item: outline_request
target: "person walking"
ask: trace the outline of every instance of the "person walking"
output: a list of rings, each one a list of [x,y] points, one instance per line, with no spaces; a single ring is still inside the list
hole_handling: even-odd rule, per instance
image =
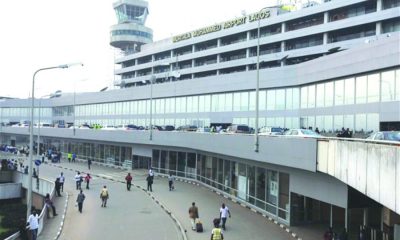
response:
[[[37,214],[35,209],[34,208],[31,212],[31,214],[28,218],[27,223],[28,223],[31,234],[31,238],[32,240],[36,240],[37,238],[39,223],[39,216]]]
[[[214,228],[213,229],[211,233],[211,237],[210,240],[222,240],[224,239],[223,235],[223,231],[221,229],[219,225],[220,225],[220,219],[216,218],[213,221]]]
[[[147,191],[153,192],[152,191],[153,178],[149,175],[151,174],[149,174],[146,179],[147,183]]]
[[[226,223],[228,214],[229,214],[229,218],[231,218],[231,214],[228,207],[223,203],[222,204],[222,205],[220,209],[220,218],[222,222],[222,228],[225,232],[226,228]]]
[[[63,174],[63,173],[62,171],[59,178],[60,179],[59,183],[60,181],[61,192],[63,192],[64,182],[65,182],[65,178]]]
[[[57,216],[58,214],[56,213],[56,209],[51,199],[50,200],[50,196],[48,192],[45,197],[45,203],[47,208],[51,208],[53,212],[53,216]]]
[[[69,164],[70,163],[72,159],[72,153],[68,153],[67,156]]]
[[[60,178],[56,178],[55,185],[56,195],[57,197],[61,197],[60,189],[61,187]]]
[[[91,158],[90,160],[89,158],[87,162],[88,164],[88,168],[90,171],[91,167],[90,169],[92,162]]]
[[[189,209],[189,217],[191,222],[192,228],[192,230],[196,231],[196,219],[200,218],[199,217],[198,208],[199,207],[195,206],[195,202],[192,202],[192,206]]]
[[[129,172],[125,178],[127,186],[127,190],[130,191],[132,182],[132,177],[130,173]]]
[[[102,191],[101,189],[100,198],[102,202],[102,206],[101,204],[102,207],[106,207],[107,201],[109,197],[109,193],[107,188],[104,184]]]
[[[152,179],[153,182],[154,179],[154,172],[150,166],[150,168],[148,174]]]
[[[169,187],[169,191],[172,191],[174,188],[173,182],[174,180],[174,176],[173,178],[172,174],[171,172],[168,178]]]
[[[85,175],[86,189],[89,189],[89,185],[92,178],[90,174],[88,172],[86,176]]]
[[[81,214],[82,212],[83,203],[85,199],[85,195],[83,194],[83,190],[80,190],[80,192],[77,197],[77,200],[76,201],[78,205],[78,209]]]
[[[74,152],[72,155],[72,162],[75,162],[76,158],[76,154]]]
[[[79,190],[81,188],[82,176],[81,176],[79,171],[78,171],[74,178],[76,183],[76,190]]]

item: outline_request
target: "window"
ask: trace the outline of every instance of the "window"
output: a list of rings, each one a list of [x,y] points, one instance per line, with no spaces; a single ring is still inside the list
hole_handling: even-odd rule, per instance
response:
[[[276,91],[274,90],[268,90],[267,93],[267,110],[276,110],[275,105],[276,107],[276,101],[275,103],[276,95]]]
[[[354,104],[355,87],[354,78],[351,78],[344,80],[344,97],[345,101],[344,104]]]
[[[344,103],[344,80],[338,80],[340,81],[335,81],[335,106],[343,105]]]
[[[308,105],[307,103],[308,108],[314,108],[315,106],[315,85],[312,85],[308,86]]]
[[[316,87],[316,107],[324,107],[325,105],[324,101],[325,93],[325,87],[324,89],[325,85],[323,84],[317,84]]]
[[[395,71],[385,71],[387,72],[382,72],[381,77],[381,100],[382,102],[389,101],[394,101],[395,99]]]
[[[379,102],[380,85],[379,80],[380,79],[379,74],[370,74],[372,75],[368,75],[367,90],[368,88],[367,93],[368,94],[367,101],[368,103],[373,102]]]
[[[356,90],[357,88],[356,95],[356,104],[360,104],[368,102],[367,101],[367,78],[366,76],[356,77]]]

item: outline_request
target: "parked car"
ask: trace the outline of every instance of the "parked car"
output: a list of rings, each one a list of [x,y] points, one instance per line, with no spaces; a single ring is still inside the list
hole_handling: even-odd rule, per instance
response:
[[[118,125],[116,128],[120,130],[138,130],[138,127],[136,125],[132,124],[125,124],[121,125]]]
[[[115,126],[107,125],[106,125],[102,127],[101,130],[118,130]]]
[[[163,127],[163,131],[174,131],[175,129],[175,127],[171,125],[166,125]]]
[[[370,135],[367,139],[376,140],[394,141],[400,141],[400,131],[383,131],[379,132],[375,132]]]
[[[284,129],[279,127],[261,127],[259,131],[259,135],[283,135],[284,131]]]
[[[183,125],[185,126],[181,126],[176,129],[178,131],[197,131],[197,126],[191,125]]]
[[[249,126],[248,125],[240,124],[234,124],[230,126],[229,126],[226,131],[228,133],[239,133],[250,134],[251,132],[251,130]]]
[[[289,129],[282,135],[286,136],[290,136],[307,137],[314,137],[316,138],[323,137],[323,136],[311,130],[307,129]]]

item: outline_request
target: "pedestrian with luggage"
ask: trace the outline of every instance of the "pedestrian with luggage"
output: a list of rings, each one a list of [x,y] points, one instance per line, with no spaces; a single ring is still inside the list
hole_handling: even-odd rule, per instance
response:
[[[127,190],[130,191],[132,182],[132,177],[130,173],[129,172],[125,178],[127,186]]]
[[[175,188],[174,187],[173,183],[174,179],[172,175],[172,174],[171,172],[168,178],[169,187],[169,191],[171,191]]]
[[[147,183],[147,191],[153,192],[152,191],[153,178],[149,175],[151,174],[149,174],[146,179]]]
[[[63,192],[64,182],[65,182],[65,178],[63,174],[63,173],[62,171],[59,177],[60,181],[59,179],[61,192]]]
[[[222,228],[225,232],[226,228],[226,221],[229,213],[229,218],[231,218],[231,214],[228,207],[223,203],[220,209],[220,218],[222,222]]]
[[[85,175],[86,189],[89,189],[89,185],[92,178],[88,172],[86,176]]]
[[[82,190],[80,190],[80,192],[77,197],[77,200],[76,201],[78,205],[78,209],[81,214],[82,212],[83,203],[85,199],[85,195],[84,195]]]
[[[200,218],[199,217],[198,208],[199,207],[195,206],[195,202],[193,202],[191,207],[189,209],[189,217],[191,222],[192,228],[192,230],[196,231],[196,219]]]
[[[102,207],[106,207],[107,201],[109,197],[109,193],[107,188],[104,184],[102,191],[101,189],[100,198],[102,202],[102,206],[101,204]]]
[[[216,218],[213,221],[214,228],[213,229],[211,233],[211,240],[222,240],[224,239],[223,235],[223,231],[221,229],[219,225],[220,225],[220,219]]]

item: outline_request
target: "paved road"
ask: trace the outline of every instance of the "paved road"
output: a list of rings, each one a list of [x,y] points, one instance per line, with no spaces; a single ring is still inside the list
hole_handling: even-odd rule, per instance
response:
[[[43,177],[54,179],[63,171],[66,178],[65,189],[63,194],[68,193],[70,196],[66,218],[63,230],[59,239],[121,239],[163,239],[167,240],[174,239],[180,239],[180,234],[176,226],[170,217],[142,191],[137,190],[128,192],[123,184],[100,178],[94,178],[90,190],[83,189],[86,196],[82,215],[75,206],[76,197],[78,192],[75,188],[75,183],[73,179],[75,172],[54,167],[45,164],[41,166],[40,172]],[[61,217],[61,214],[48,222],[40,239],[53,239],[57,231]],[[102,208],[99,196],[102,185],[107,185],[110,193],[110,197],[107,208]],[[64,202],[64,198],[56,198],[57,206],[62,207]],[[61,213],[61,208],[57,210]]]
[[[226,239],[233,240],[251,239],[258,240],[288,240],[293,238],[278,226],[270,222],[262,216],[252,212],[245,208],[213,193],[205,188],[182,182],[175,182],[176,190],[170,193],[166,179],[156,177],[153,187],[153,193],[165,206],[169,208],[187,230],[188,238],[192,240],[209,239],[212,228],[212,219],[218,217],[220,205],[224,202],[231,210],[232,218],[228,220],[225,235]],[[83,237],[104,236],[100,233],[107,229],[107,233],[122,231],[127,231],[128,221],[133,227],[146,225],[147,216],[150,222],[160,220],[165,213],[157,214],[153,212],[147,214],[147,210],[154,210],[154,205],[147,199],[140,200],[141,196],[146,199],[141,190],[134,188],[132,192],[126,192],[124,183],[111,183],[101,178],[94,178],[93,183],[94,190],[87,191],[88,198],[94,200],[84,206],[84,218],[75,210],[68,216],[62,236],[70,238]],[[188,209],[193,200],[198,205],[201,219],[205,228],[205,233],[197,233],[192,231],[188,216]],[[93,165],[90,173],[118,180],[123,180],[127,171]],[[98,202],[99,188],[106,181],[111,189],[110,208],[101,209]],[[145,171],[132,171],[135,184],[145,186]],[[87,164],[77,163],[64,163],[59,166],[87,172]],[[171,227],[161,226],[153,222],[151,233],[156,232],[171,234]],[[69,172],[68,179],[71,185],[73,172],[63,169],[64,173]],[[58,168],[46,166],[52,173],[62,171]],[[82,230],[88,228],[87,232],[80,234],[73,228],[77,227]],[[96,220],[106,218],[110,220],[105,222]],[[170,234],[168,239],[179,239]],[[76,198],[75,190],[70,189],[74,195],[72,199]],[[172,220],[166,219],[165,225]],[[70,202],[70,209],[75,207]],[[153,237],[148,239],[164,239]],[[127,210],[132,216],[127,216]]]

